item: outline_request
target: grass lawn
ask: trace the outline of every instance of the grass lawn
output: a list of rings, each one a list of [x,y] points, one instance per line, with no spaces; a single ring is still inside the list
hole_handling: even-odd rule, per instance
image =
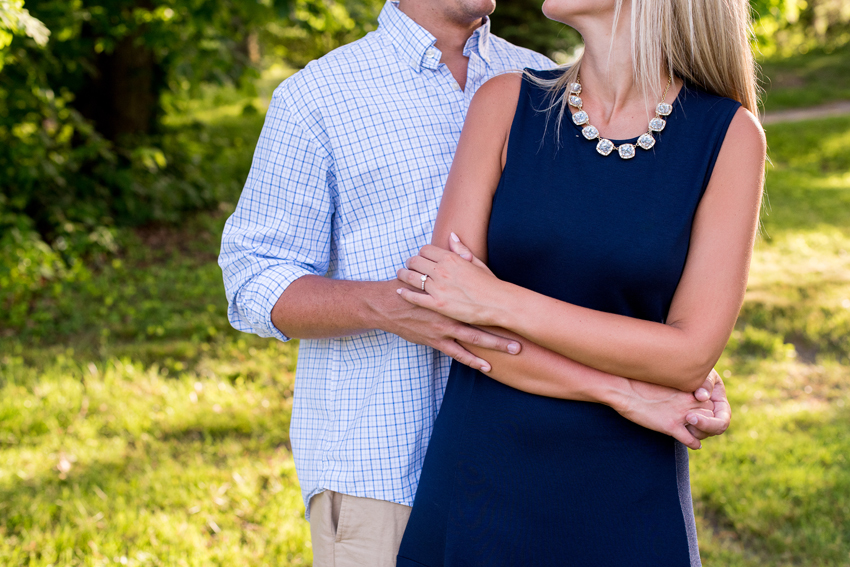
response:
[[[145,229],[126,240],[121,256],[103,261],[91,278],[66,284],[59,297],[34,303],[30,327],[0,330],[0,565],[310,565],[313,558],[287,435],[297,347],[240,334],[228,328],[220,273],[215,262],[221,228],[232,204],[194,217],[178,229]],[[745,307],[733,337],[719,365],[735,408],[730,431],[692,455],[691,469],[703,561],[706,566],[850,565],[850,212],[850,118],[772,126],[767,130],[772,159],[762,237],[757,245]],[[244,141],[232,159],[247,164],[262,117],[240,116],[242,105],[225,102],[207,116],[225,137],[239,130]]]
[[[813,106],[841,100],[850,100],[850,42],[843,46],[827,52],[817,50],[787,58],[778,58],[760,61],[765,79],[765,96],[764,105],[766,111]]]

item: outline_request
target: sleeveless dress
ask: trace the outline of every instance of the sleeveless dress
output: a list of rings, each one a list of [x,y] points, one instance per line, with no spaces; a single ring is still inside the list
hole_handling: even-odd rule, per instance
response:
[[[689,482],[687,448],[672,438],[631,423],[606,405],[543,397],[513,389],[461,364],[454,363],[424,462],[419,486],[398,557],[398,567],[578,566],[583,567],[688,567],[700,565]],[[707,185],[727,129],[740,104],[686,85],[673,103],[673,111],[653,150],[638,149],[633,159],[599,155],[567,115],[561,126],[560,147],[555,143],[555,118],[546,120],[547,92],[524,79],[509,139],[507,161],[494,198],[488,234],[488,252],[491,270],[501,279],[583,307],[663,323],[686,262],[694,214]],[[538,76],[553,77],[556,71],[534,71]]]

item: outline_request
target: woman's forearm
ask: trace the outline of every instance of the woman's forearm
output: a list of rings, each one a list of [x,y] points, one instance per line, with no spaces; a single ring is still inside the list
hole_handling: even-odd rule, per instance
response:
[[[502,281],[504,295],[512,299],[494,302],[498,309],[493,318],[494,322],[526,338],[532,342],[577,362],[614,375],[623,376],[692,392],[701,384],[720,356],[731,328],[726,329],[721,320],[715,320],[715,327],[719,324],[725,328],[711,328],[708,320],[701,325],[664,324],[592,310],[557,300]],[[728,318],[731,325],[735,319]]]
[[[521,341],[524,347],[518,355],[505,355],[462,343],[463,346],[478,356],[485,356],[492,369],[486,375],[516,389],[541,396],[599,403],[616,408],[627,389],[627,379],[603,372],[571,360],[561,355],[535,344],[504,329],[481,327],[492,333]]]
[[[485,356],[492,368],[487,375],[496,380],[519,390],[538,395],[556,398],[601,403],[618,410],[624,408],[625,398],[631,390],[628,378],[608,373],[575,361],[535,343],[504,328],[488,327],[479,327],[484,330],[522,343],[522,351],[516,355],[488,351],[482,348],[462,343],[463,346],[478,356]]]
[[[488,376],[516,389],[538,395],[556,398],[599,403],[607,405],[629,420],[644,427],[672,436],[693,449],[701,447],[699,441],[685,426],[686,419],[693,415],[714,418],[712,401],[699,402],[692,394],[665,387],[625,378],[600,371],[569,359],[535,344],[504,329],[484,327],[489,332],[522,342],[524,347],[519,355],[509,355],[492,351],[486,351],[473,345],[462,345],[476,355],[486,356],[492,368]]]

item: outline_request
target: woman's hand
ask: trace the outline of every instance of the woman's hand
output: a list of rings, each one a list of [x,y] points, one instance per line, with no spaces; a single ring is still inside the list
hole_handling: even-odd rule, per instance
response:
[[[496,311],[499,304],[499,286],[504,283],[494,276],[487,266],[471,254],[454,233],[451,233],[451,252],[429,244],[422,248],[419,255],[411,258],[406,262],[407,269],[398,270],[397,275],[399,280],[415,288],[422,289],[422,294],[402,287],[397,291],[406,301],[472,325],[496,325]]]
[[[649,429],[670,435],[692,449],[701,449],[701,442],[692,432],[687,420],[689,417],[698,416],[702,419],[715,419],[713,400],[700,401],[692,394],[664,386],[628,379],[628,386],[617,401],[610,405],[621,415],[631,421]]]

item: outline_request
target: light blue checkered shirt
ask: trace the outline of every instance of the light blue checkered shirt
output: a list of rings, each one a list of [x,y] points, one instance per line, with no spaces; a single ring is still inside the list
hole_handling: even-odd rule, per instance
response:
[[[357,281],[394,279],[396,270],[430,240],[437,209],[470,101],[478,88],[492,76],[526,67],[549,68],[553,62],[539,54],[515,46],[489,33],[489,20],[476,30],[463,49],[469,60],[466,88],[461,90],[444,64],[433,36],[388,2],[380,13],[378,30],[313,62],[280,85],[275,92],[238,207],[225,226],[220,259],[229,305],[228,317],[235,329],[287,341],[269,319],[273,306],[290,283],[307,274]],[[290,436],[304,501],[324,490],[412,505],[430,433],[442,398],[450,361],[445,355],[381,330],[329,340],[303,340],[300,344]]]

